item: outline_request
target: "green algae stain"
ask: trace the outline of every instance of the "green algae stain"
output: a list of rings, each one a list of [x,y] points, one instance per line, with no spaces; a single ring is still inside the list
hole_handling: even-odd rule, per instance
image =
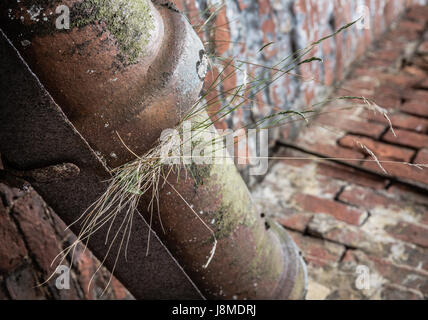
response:
[[[239,225],[244,225],[251,228],[255,226],[256,220],[252,214],[251,201],[246,186],[238,172],[234,164],[228,165],[213,165],[210,173],[212,178],[215,176],[213,183],[221,186],[219,195],[221,203],[218,210],[213,213],[217,229],[216,236],[219,238],[227,237],[231,235]]]
[[[205,181],[210,175],[211,169],[212,167],[209,165],[197,165],[193,161],[191,165],[187,167],[191,174],[194,180],[194,188],[196,193],[199,187],[199,186],[204,185]]]
[[[80,28],[96,22],[101,22],[105,24],[108,31],[113,35],[117,42],[125,61],[130,64],[136,63],[140,55],[144,54],[144,47],[148,44],[155,25],[148,0],[87,0],[78,4],[73,7],[73,16],[71,22],[72,26]]]

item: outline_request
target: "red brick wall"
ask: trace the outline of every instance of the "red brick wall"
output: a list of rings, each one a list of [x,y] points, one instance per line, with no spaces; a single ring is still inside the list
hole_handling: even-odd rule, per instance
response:
[[[55,271],[57,265],[51,266],[52,261],[61,251],[75,241],[76,237],[71,231],[65,231],[66,225],[47,205],[28,183],[9,176],[4,177],[0,171],[0,299],[26,300],[65,299],[77,300],[86,299],[92,300],[105,299],[133,299],[129,293],[114,276],[104,296],[100,296],[107,285],[111,274],[103,267],[96,273],[100,262],[95,258],[89,250],[85,250],[83,245],[78,245],[70,272],[70,289],[57,289],[56,280],[59,274],[55,274],[48,282],[42,285]],[[61,263],[66,266],[70,266],[70,260]],[[95,273],[94,279],[90,285],[91,278]]]
[[[315,62],[303,65],[294,71],[307,79],[314,77],[315,81],[302,81],[302,77],[288,76],[284,77],[272,84],[270,88],[257,94],[255,105],[238,110],[217,126],[221,127],[238,128],[243,124],[271,113],[275,110],[299,109],[321,100],[338,80],[343,79],[351,63],[363,54],[373,41],[380,37],[405,10],[410,4],[424,4],[425,0],[309,0],[225,0],[215,19],[211,20],[204,29],[199,28],[214,10],[212,6],[222,2],[217,0],[173,0],[178,8],[185,12],[205,43],[206,48],[212,53],[225,57],[233,57],[263,65],[271,66],[298,49],[303,48],[310,43],[332,33],[340,27],[356,19],[361,16],[359,8],[365,5],[369,10],[368,29],[353,26],[337,36],[322,43],[313,54],[323,59],[323,63]],[[208,97],[213,100],[218,94],[243,83],[243,72],[238,72],[218,86],[218,92],[212,92]],[[240,66],[251,75],[257,75],[262,72],[261,68],[250,65]],[[281,134],[294,134],[299,126],[298,121],[281,130]],[[215,79],[221,68],[214,66],[207,78],[207,83]],[[261,53],[257,51],[268,42],[276,42]],[[214,100],[211,110],[217,110],[222,102]],[[271,142],[275,143],[278,133],[271,133]]]

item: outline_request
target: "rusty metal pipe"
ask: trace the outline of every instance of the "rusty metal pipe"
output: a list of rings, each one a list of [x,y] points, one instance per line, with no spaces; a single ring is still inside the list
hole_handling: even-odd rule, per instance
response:
[[[179,176],[173,175],[168,179],[170,184],[161,190],[161,201],[162,223],[166,230],[166,234],[157,226],[158,234],[176,256],[195,283],[207,297],[215,299],[300,299],[304,296],[306,284],[305,266],[294,243],[282,227],[278,226],[274,221],[264,219],[253,203],[249,192],[232,159],[208,164],[192,164],[187,171],[180,171]],[[204,268],[213,245],[213,238],[200,222],[199,217],[214,230],[218,242],[215,256],[208,268]],[[202,139],[208,143],[219,138],[215,128],[212,126],[202,134],[197,134],[196,139]]]
[[[115,134],[117,130],[129,148],[141,154],[153,146],[164,129],[174,128],[197,99],[205,72],[203,46],[186,19],[165,1],[126,0],[71,0],[65,1],[45,0],[16,2],[7,0],[0,5],[1,27],[12,40],[32,69],[65,113],[73,125],[110,168],[114,168],[134,159]],[[252,203],[248,190],[234,165],[191,165],[192,174],[179,180],[172,175],[169,184],[161,190],[161,213],[166,232],[162,233],[157,222],[155,230],[205,297],[229,299],[299,299],[304,296],[306,281],[304,265],[297,248],[285,231],[271,222],[269,230]],[[67,4],[71,13],[71,30],[55,30],[51,13],[60,4]],[[198,212],[204,212],[201,218],[215,229],[218,244],[215,256],[207,269],[202,268],[212,247],[212,237],[183,200],[181,196]],[[173,188],[178,189],[180,196],[174,192]]]

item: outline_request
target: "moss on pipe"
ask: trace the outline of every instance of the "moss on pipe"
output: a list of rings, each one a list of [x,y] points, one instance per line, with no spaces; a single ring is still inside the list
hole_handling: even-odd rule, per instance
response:
[[[148,44],[153,30],[155,26],[154,19],[151,12],[151,8],[148,0],[88,0],[74,5],[73,10],[75,18],[71,20],[72,26],[80,28],[98,22],[105,23],[107,29],[115,38],[122,53],[129,63],[135,63],[144,51],[145,46]]]
[[[121,59],[126,64],[133,64],[137,62],[141,55],[145,54],[145,48],[149,43],[150,39],[155,28],[155,22],[151,8],[150,0],[86,0],[84,1],[76,1],[70,9],[70,28],[81,28],[99,23],[106,31],[110,32],[116,41],[120,51]],[[59,32],[66,32],[69,30],[60,30],[56,29],[55,21],[59,16],[56,12],[57,6],[62,5],[64,1],[56,0],[22,0],[20,3],[15,0],[5,0],[0,6],[6,10],[9,20],[16,24],[20,24],[19,28],[21,34],[21,38],[31,41],[35,36],[44,36],[53,34]]]

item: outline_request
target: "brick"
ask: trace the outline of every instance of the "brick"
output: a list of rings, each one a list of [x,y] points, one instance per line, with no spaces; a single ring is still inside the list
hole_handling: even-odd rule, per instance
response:
[[[27,251],[24,243],[21,236],[18,231],[14,223],[6,210],[0,200],[0,268],[0,272],[4,273],[8,273],[15,269],[23,263],[27,255]]]
[[[410,201],[417,204],[421,204],[425,206],[428,206],[428,198],[425,193],[414,190],[411,188],[400,184],[394,183],[396,184],[392,184],[388,189],[388,192],[398,197],[404,201]]]
[[[424,300],[424,296],[423,295],[420,291],[407,289],[394,285],[388,285],[388,284],[383,287],[381,291],[380,296],[382,300]]]
[[[428,270],[428,260],[427,258],[428,250],[409,244],[399,241],[393,241],[393,238],[383,237],[382,232],[374,233],[367,231],[377,227],[376,222],[371,222],[370,217],[364,226],[371,224],[373,225],[367,229],[350,225],[343,222],[339,221],[332,217],[327,215],[320,214],[314,216],[307,227],[307,232],[312,235],[347,246],[347,247],[361,250],[365,252],[391,261],[398,265],[405,266],[417,269]]]
[[[382,165],[389,175],[395,177],[408,181],[415,182],[419,184],[427,184],[428,180],[428,170],[425,169],[421,170],[421,169],[404,164],[400,163],[382,163]],[[376,171],[380,173],[383,173],[377,164],[373,162],[366,162],[363,166],[371,170]]]
[[[322,213],[330,215],[342,221],[355,225],[360,225],[364,221],[367,216],[367,212],[346,205],[332,200],[324,199],[317,197],[309,195],[301,194],[297,194],[293,199],[300,208],[305,211],[314,213],[318,214]]]
[[[376,102],[378,102],[378,99],[389,98],[399,99],[401,101],[402,96],[401,89],[402,89],[400,85],[389,82],[385,82],[376,88],[376,91],[374,97]],[[388,106],[380,105],[383,107],[388,108]],[[387,77],[390,75],[386,75],[383,77]]]
[[[363,134],[371,137],[376,139],[380,137],[383,132],[385,131],[386,125],[382,125],[374,123],[370,123],[366,121],[362,120],[357,120],[346,118],[339,119],[330,115],[322,115],[317,119],[317,123],[330,126],[344,130],[350,133],[357,134]]]
[[[345,87],[338,90],[337,92],[339,96],[341,95],[345,95],[350,92],[352,92],[356,96],[365,96],[365,97],[373,95],[376,87],[378,85],[378,81],[377,79],[372,77],[373,78],[358,78],[350,79],[346,82]]]
[[[183,2],[183,0],[174,0],[170,1],[173,2],[179,11],[180,10],[182,12],[186,11],[185,10],[185,6]]]
[[[371,58],[373,59],[366,60],[360,65],[363,66],[363,67],[373,69],[377,69],[382,71],[388,69],[388,68],[390,65],[391,64],[387,61],[382,59],[375,58]]]
[[[394,237],[403,241],[409,242],[420,246],[428,249],[428,226],[418,225],[411,223],[404,222],[400,222],[396,225],[386,227],[386,231]]]
[[[428,250],[405,242],[400,242],[398,241],[395,243],[392,242],[384,245],[384,252],[387,253],[381,256],[384,258],[391,259],[391,261],[398,265],[410,267],[410,268],[428,271]]]
[[[348,186],[339,196],[339,200],[352,205],[358,206],[363,208],[368,209],[378,206],[388,207],[395,206],[400,206],[400,202],[395,199],[377,193],[373,190],[354,186]]]
[[[408,29],[410,30],[404,29],[397,29],[399,28],[392,30],[387,36],[387,37],[392,38],[396,38],[400,41],[409,41],[409,42],[418,40],[420,38],[420,34],[414,29]]]
[[[358,144],[361,143],[373,152],[380,160],[384,158],[397,160],[398,161],[410,162],[411,159],[415,152],[412,150],[407,148],[394,146],[384,143],[372,140],[372,139],[360,136],[351,135],[347,135],[339,140],[339,144],[344,147],[351,148],[357,150],[363,154],[370,156],[371,155]]]
[[[76,279],[77,275],[75,274],[74,270],[70,270],[70,288],[66,290],[58,289],[56,286],[56,281],[59,274],[55,274],[52,278],[47,284],[49,290],[52,295],[52,299],[59,300],[80,300],[84,298],[81,288],[77,285]],[[104,298],[110,298],[107,294]]]
[[[406,129],[412,131],[423,133],[428,130],[428,120],[424,118],[414,116],[402,113],[395,114],[389,115],[389,117],[395,130],[398,128]],[[382,115],[378,114],[376,115],[370,115],[368,118],[369,120],[384,123],[385,125],[389,125],[388,120]]]
[[[380,72],[377,70],[370,69],[362,67],[359,63],[354,67],[354,68],[352,72],[352,77],[361,78],[361,77],[368,78],[375,78],[379,77],[379,78],[386,73]]]
[[[76,249],[75,254],[75,258],[73,262],[74,267],[78,270],[78,279],[77,279],[83,291],[85,299],[90,300],[97,300],[101,298],[101,294],[107,286],[106,294],[106,295],[111,297],[114,293],[112,287],[107,287],[108,279],[109,281],[111,275],[105,268],[101,268],[98,270],[100,262],[95,258],[89,250],[84,250],[84,245],[79,245]],[[114,290],[119,290],[119,287]],[[92,276],[93,278],[92,283],[91,280]]]
[[[25,237],[28,247],[37,262],[44,272],[49,274],[55,270],[55,266],[51,267],[52,261],[61,250],[58,243],[55,235],[55,231],[49,222],[49,217],[46,212],[48,210],[40,196],[38,196],[33,190],[32,192],[19,199],[15,204],[13,208],[13,212]]]
[[[6,206],[11,207],[15,201],[16,200],[25,195],[26,191],[26,190],[23,189],[18,187],[14,187],[10,184],[5,182],[6,181],[2,182],[0,180],[0,195],[3,200],[4,201]]]
[[[223,55],[229,48],[231,39],[230,35],[229,24],[226,15],[226,7],[223,7],[217,14],[215,22],[214,36],[216,48],[216,51],[219,56]]]
[[[402,286],[405,289],[411,289],[419,291],[425,295],[428,293],[428,278],[425,273],[413,268],[409,268],[405,266],[399,266],[390,261],[371,255],[366,254],[359,250],[348,250],[345,254],[340,268],[344,270],[351,270],[354,272],[357,265],[365,265],[370,268],[370,273],[373,274],[377,273],[390,284]]]
[[[389,131],[383,136],[382,140],[391,143],[417,148],[421,148],[428,147],[428,135],[416,133],[410,131],[404,130],[395,130],[397,136],[395,137],[391,131]]]
[[[405,114],[400,113],[398,114],[392,115],[390,118],[394,128],[396,128],[395,127],[423,133],[428,131],[428,119],[423,118]]]
[[[426,73],[419,67],[414,65],[412,66],[407,66],[403,68],[403,75],[398,77],[399,80],[402,76],[402,78],[404,82],[403,85],[406,85],[411,87],[415,87],[419,85],[420,83],[426,79]],[[396,81],[397,78],[394,74],[391,78],[392,81]]]
[[[404,103],[400,108],[401,111],[407,113],[425,117],[428,117],[428,103],[425,101],[428,101],[428,97],[427,100],[411,100],[407,102]]]
[[[304,153],[286,148],[282,148],[279,152],[278,156],[287,158],[286,160],[282,160],[285,165],[301,168],[316,162],[316,174],[318,178],[318,181],[328,183],[330,178],[333,178],[340,181],[347,182],[378,189],[384,189],[387,183],[387,180],[376,175],[365,173],[347,166],[329,161],[319,161],[306,159],[308,155]],[[324,180],[320,179],[325,176]],[[332,190],[334,188],[328,188]]]
[[[302,251],[304,257],[307,262],[312,265],[321,267],[334,264],[338,262],[345,251],[345,247],[343,246],[332,243],[318,239],[313,238],[304,236],[302,234],[295,232],[290,232],[290,234],[297,245]]]
[[[382,48],[381,50],[373,51],[369,53],[369,59],[377,59],[385,63],[386,62],[388,66],[389,65],[394,63],[401,55],[401,50],[397,50],[396,48],[388,49]]]
[[[427,79],[423,81],[420,85],[421,88],[428,89],[428,77]]]
[[[318,165],[317,174],[324,175],[359,185],[373,188],[378,189],[382,189],[387,185],[387,180],[377,176],[358,171],[352,168],[337,164],[333,163],[319,163]]]
[[[313,215],[312,214],[304,213],[298,213],[294,214],[288,215],[284,215],[284,217],[280,217],[276,219],[278,223],[279,223],[286,228],[289,229],[301,232],[304,232],[307,226]]]
[[[390,261],[399,266],[407,267],[411,269],[415,269],[428,271],[428,260],[427,258],[428,250],[410,243],[404,242],[399,240],[391,241],[396,239],[391,238],[388,242],[381,244],[382,251],[377,254],[378,257],[383,258]]]
[[[18,270],[12,274],[7,277],[5,281],[6,287],[10,295],[13,300],[42,300],[49,299],[49,294],[47,290],[46,286],[38,286],[39,282],[36,274],[34,270],[29,266],[25,267],[25,268]]]
[[[370,258],[374,263],[376,269],[384,278],[388,279],[391,283],[399,285],[407,288],[421,291],[424,295],[428,293],[425,288],[428,283],[428,279],[425,272],[424,274],[418,270],[396,265],[386,260],[371,256]]]
[[[374,94],[376,95],[375,96],[374,100],[376,103],[376,104],[385,109],[390,110],[395,110],[400,108],[401,104],[401,98],[397,97],[393,97],[386,95],[387,96],[381,95]]]
[[[428,16],[428,7],[424,5],[412,5],[409,10],[406,14],[406,18],[409,19],[419,21],[426,21],[426,17]]]
[[[416,22],[408,20],[402,20],[398,25],[398,29],[402,29],[408,31],[412,31],[421,32],[424,30],[425,26],[425,21],[418,21]]]
[[[428,209],[426,205],[420,205],[409,199],[409,195],[404,196],[400,196],[391,192],[388,194],[382,194],[370,189],[353,186],[347,186],[339,196],[338,199],[343,202],[363,208],[369,211],[373,210],[375,208],[389,209],[398,211],[403,210],[409,211],[406,207],[411,207],[412,215],[414,218],[418,219],[420,223],[427,224],[428,218]]]
[[[419,150],[415,159],[414,163],[419,164],[428,164],[428,148],[424,148],[424,149]],[[427,169],[424,170],[428,170],[428,167]]]
[[[428,70],[428,55],[424,55],[426,56],[416,56],[414,59],[413,63],[423,70]],[[422,80],[414,86],[415,88],[422,89],[426,89],[424,86],[424,81]],[[428,79],[425,76],[424,80]]]
[[[374,76],[377,80],[387,84],[390,88],[394,88],[396,91],[393,96],[397,98],[401,98],[400,94],[399,96],[400,91],[410,88],[412,88],[416,86],[424,80],[426,76],[424,71],[417,67],[413,66],[408,66],[399,71],[401,73],[387,73]]]
[[[383,163],[383,166],[391,176],[397,177],[403,179],[407,181],[411,181],[415,182],[419,184],[428,184],[428,168],[417,168],[417,167],[399,163],[395,164],[389,163]],[[423,165],[428,164],[428,149],[422,149],[418,152],[414,162],[416,164],[421,164]],[[364,164],[364,166],[372,170],[376,171],[381,172],[381,170],[376,163],[369,162]]]
[[[428,102],[428,92],[427,90],[423,90],[416,88],[411,88],[409,89],[403,90],[402,95],[403,98],[407,100],[417,102],[422,103],[426,105]]]
[[[313,235],[328,240],[345,245],[352,248],[357,248],[369,251],[375,250],[376,246],[372,241],[370,235],[366,233],[358,227],[339,221],[329,215],[319,214],[320,215],[315,215],[308,225],[308,232]]]
[[[194,0],[184,0],[184,6],[186,10],[186,15],[188,16],[189,20],[193,26],[197,26],[201,24],[203,21],[201,17],[198,9]]]
[[[323,140],[313,141],[309,144],[307,141],[303,141],[299,139],[297,145],[308,149],[312,152],[318,153],[320,155],[330,158],[339,159],[347,163],[354,164],[359,164],[360,160],[364,159],[364,155],[360,152],[346,148],[336,145],[332,145],[329,141]]]
[[[428,54],[428,41],[424,41],[419,47],[418,49],[418,53],[423,54]]]
[[[428,270],[428,260],[427,258],[428,250],[409,244],[398,241],[394,242],[392,238],[385,238],[381,232],[374,234],[363,228],[353,226],[337,220],[330,216],[320,214],[314,216],[307,227],[307,232],[312,235],[331,241],[342,244],[350,248],[358,249],[381,258],[389,260],[399,265],[417,269]],[[373,224],[369,218],[365,225],[372,224],[367,230],[372,230],[377,227],[376,222]],[[381,240],[383,237],[384,241]]]
[[[118,278],[113,277],[111,283],[111,288],[113,292],[114,296],[116,300],[131,300],[135,299],[133,297],[129,292],[117,279]]]

